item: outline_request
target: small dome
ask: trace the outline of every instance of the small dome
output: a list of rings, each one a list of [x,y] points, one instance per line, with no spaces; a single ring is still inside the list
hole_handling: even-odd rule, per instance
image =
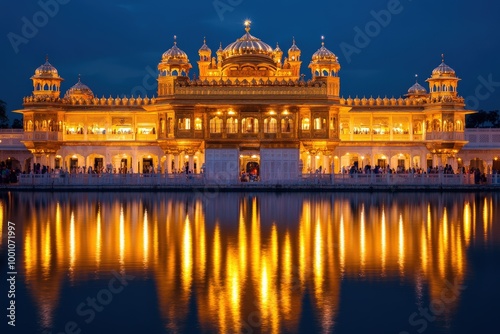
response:
[[[298,52],[302,51],[297,47],[294,37],[293,39],[293,41],[292,45],[288,51],[289,53],[294,52]]]
[[[199,50],[199,53],[211,53],[211,49],[207,46],[206,41],[204,38],[204,43]]]
[[[174,35],[174,44],[172,48],[163,53],[162,57],[162,61],[165,62],[172,62],[170,61],[179,62],[188,62],[188,57],[186,53],[177,47],[176,37]]]
[[[323,40],[321,48],[319,49],[313,54],[312,59],[314,61],[332,61],[337,62],[338,60],[337,56],[332,52],[325,47],[324,45],[324,41]]]
[[[275,53],[281,52],[282,54],[282,50],[280,48],[278,43],[277,42],[276,48],[274,50]]]
[[[245,23],[246,29],[245,27],[246,32],[243,36],[236,41],[230,44],[224,49],[224,53],[227,58],[233,56],[239,55],[256,54],[260,54],[267,55],[272,57],[273,52],[273,48],[264,42],[263,43],[260,39],[253,36],[249,33],[250,29],[250,21],[246,21]]]
[[[415,84],[408,89],[408,94],[411,95],[420,95],[427,94],[427,93],[426,89],[417,82]]]
[[[94,95],[91,89],[86,85],[82,83],[80,78],[79,76],[78,82],[66,91],[65,96],[63,97],[68,98],[80,98],[80,97],[89,99],[94,97]]]
[[[42,65],[38,67],[35,71],[35,75],[37,76],[52,77],[58,77],[58,72],[56,68],[48,62],[48,57],[46,57],[46,62]]]
[[[455,75],[455,71],[444,62],[444,55],[442,55],[442,63],[432,71],[432,74],[435,75],[441,75],[446,74]]]

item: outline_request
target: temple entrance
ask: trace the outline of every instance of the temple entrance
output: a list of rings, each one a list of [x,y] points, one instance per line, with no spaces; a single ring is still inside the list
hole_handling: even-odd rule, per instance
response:
[[[470,161],[470,169],[479,169],[481,173],[484,173],[484,164],[483,160],[478,158],[475,158]]]
[[[496,157],[493,161],[492,168],[492,172],[496,172],[497,174],[500,173],[500,160],[497,158]]]
[[[126,158],[122,158],[120,163],[119,172],[119,173],[123,173],[123,174],[127,173],[128,166],[127,165],[128,160]]]
[[[142,173],[146,173],[144,174],[150,173],[152,172],[154,167],[153,163],[153,159],[151,158],[143,158],[143,169]]]
[[[103,164],[103,158],[95,158],[94,161],[94,171],[99,172],[102,170],[104,165]]]
[[[255,152],[248,152],[247,154],[243,153],[240,156],[240,180],[243,182],[255,182],[260,181],[260,156]]]
[[[251,162],[247,162],[244,169],[241,174],[241,181],[244,182],[255,182],[260,181],[260,166],[258,162],[252,161]]]
[[[78,158],[71,158],[70,161],[70,171],[73,171],[77,169],[78,167]]]

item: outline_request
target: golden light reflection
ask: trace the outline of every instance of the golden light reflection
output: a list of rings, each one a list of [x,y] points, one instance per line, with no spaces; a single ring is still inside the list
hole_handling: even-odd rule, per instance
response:
[[[76,258],[76,242],[75,227],[75,223],[74,212],[71,212],[70,225],[70,245],[69,243],[70,249],[70,253],[69,251],[70,257],[70,261],[69,270],[72,277],[73,277]]]
[[[382,207],[381,218],[381,257],[382,275],[385,275],[386,263],[387,252],[386,225],[385,209],[386,208]]]
[[[361,206],[360,221],[360,261],[362,274],[365,268],[366,262],[366,240],[365,219],[365,214],[364,205]]]
[[[96,224],[96,241],[95,248],[96,256],[95,254],[96,266],[99,267],[100,265],[101,260],[102,244],[102,239],[101,228],[102,230],[101,223],[101,215],[100,208],[97,213]]]
[[[45,228],[42,232],[43,243],[42,258],[42,269],[43,275],[45,279],[49,279],[50,277],[50,268],[52,256],[51,247],[50,223],[51,222],[47,222]]]
[[[345,240],[344,221],[342,213],[341,215],[340,221],[339,236],[339,248],[340,256],[339,254],[340,270],[343,274],[345,270],[345,251],[346,253],[345,244]]]
[[[486,243],[488,234],[489,218],[489,211],[488,207],[489,207],[487,198],[484,198],[483,209],[483,232],[484,240]]]
[[[404,275],[405,265],[405,239],[404,230],[403,219],[402,215],[399,216],[398,233],[399,236],[398,241],[398,260],[399,270],[401,275]]]
[[[125,263],[125,237],[126,239],[125,232],[125,220],[123,206],[120,207],[119,222],[119,262],[121,266],[121,271],[123,271]]]
[[[321,298],[323,293],[323,281],[324,277],[323,268],[323,237],[321,229],[321,224],[318,218],[315,225],[314,246],[314,260],[313,269],[314,273],[315,293],[316,298]]]
[[[472,228],[471,223],[471,210],[470,203],[466,202],[464,206],[463,220],[464,222],[464,235],[466,246],[468,246],[470,242],[471,238],[471,232]]]
[[[149,246],[148,217],[147,210],[144,211],[143,222],[143,262],[144,268],[148,268],[149,254]]]
[[[146,271],[157,287],[159,311],[169,331],[180,332],[194,303],[202,330],[206,332],[243,332],[249,329],[248,316],[254,312],[260,315],[261,331],[275,333],[292,331],[299,326],[306,297],[317,315],[322,332],[332,332],[340,304],[341,280],[366,278],[385,279],[402,278],[415,284],[417,294],[428,293],[430,299],[439,298],[446,281],[463,280],[467,273],[467,248],[484,240],[482,230],[492,240],[495,231],[493,202],[480,200],[475,204],[473,196],[464,201],[429,201],[415,209],[415,203],[410,201],[377,203],[377,208],[361,200],[322,201],[302,200],[293,221],[292,215],[285,221],[279,221],[280,201],[266,206],[257,196],[228,198],[226,205],[235,205],[240,210],[219,211],[200,201],[189,199],[156,204],[146,209],[141,201],[116,201],[78,206],[55,200],[52,208],[42,209],[37,216],[27,221],[23,234],[24,260],[23,265],[28,289],[43,312],[54,309],[58,299],[46,296],[57,296],[68,274],[73,281],[88,280],[89,272],[108,272],[118,265],[132,275],[143,275]],[[475,226],[472,219],[476,204],[483,221]],[[49,276],[53,285],[45,290],[42,278]],[[293,203],[280,204],[287,210],[292,210]]]
[[[182,250],[182,288],[185,293],[189,293],[191,288],[192,276],[193,264],[192,257],[193,251],[192,253],[193,243],[190,222],[187,216],[184,224]]]

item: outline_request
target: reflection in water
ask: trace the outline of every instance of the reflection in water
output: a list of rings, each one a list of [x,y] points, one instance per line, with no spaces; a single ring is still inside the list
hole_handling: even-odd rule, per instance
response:
[[[305,306],[312,308],[317,325],[324,332],[332,332],[335,328],[343,280],[403,280],[414,286],[416,303],[420,306],[426,292],[429,300],[439,298],[447,282],[463,282],[467,269],[466,250],[472,244],[486,243],[499,234],[498,215],[492,208],[498,206],[498,196],[457,195],[452,198],[445,194],[427,194],[425,202],[420,202],[417,195],[408,194],[404,196],[357,194],[352,195],[244,194],[219,194],[217,201],[203,200],[191,194],[157,195],[95,194],[52,194],[41,197],[30,194],[14,194],[11,216],[24,223],[21,238],[23,242],[23,274],[26,285],[36,304],[41,328],[51,328],[66,276],[71,286],[80,281],[97,279],[101,273],[113,270],[153,278],[157,291],[158,308],[167,331],[181,331],[192,307],[203,331],[248,332],[253,328],[272,333],[298,330]],[[9,205],[6,200],[0,199],[0,231],[6,231],[5,207]],[[451,318],[461,299],[457,298],[441,316],[445,319]]]

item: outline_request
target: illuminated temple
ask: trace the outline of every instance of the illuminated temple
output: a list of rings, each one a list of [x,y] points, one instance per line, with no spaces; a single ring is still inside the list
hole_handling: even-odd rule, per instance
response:
[[[98,97],[80,80],[62,95],[60,89],[62,80],[56,68],[47,61],[37,69],[32,77],[33,93],[24,99],[24,109],[16,111],[24,115],[23,142],[33,155],[28,164],[30,169],[35,164],[71,170],[81,167],[139,173],[153,170],[163,173],[186,171],[194,173],[204,172],[208,178],[216,178],[219,173],[236,180],[242,172],[258,173],[261,180],[289,180],[308,172],[338,173],[344,166],[375,166],[407,169],[449,165],[454,168],[472,165],[472,161],[460,158],[461,150],[467,143],[465,135],[465,115],[472,112],[465,109],[464,99],[457,92],[459,79],[454,70],[442,61],[427,80],[428,90],[416,82],[403,98],[344,98],[340,96],[340,66],[337,56],[326,47],[324,41],[307,62],[312,78],[306,81],[301,71],[303,57],[294,39],[286,55],[278,45],[274,48],[250,34],[250,22],[246,22],[243,36],[225,47],[221,45],[214,55],[205,41],[199,50],[198,75],[191,80],[188,75],[193,66],[175,40],[172,47],[164,53],[158,66],[158,97]],[[481,168],[494,166],[493,156],[488,156]]]

